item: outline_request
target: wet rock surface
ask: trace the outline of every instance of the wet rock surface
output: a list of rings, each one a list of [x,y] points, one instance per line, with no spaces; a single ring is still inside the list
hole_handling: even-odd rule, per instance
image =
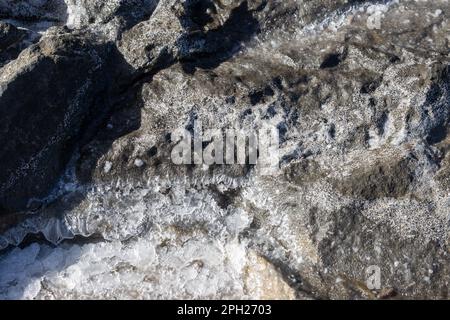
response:
[[[0,249],[0,296],[8,298],[244,298],[335,299],[448,298],[450,277],[448,247],[450,204],[450,130],[449,5],[447,1],[245,1],[241,0],[69,1],[23,1],[14,7],[9,0],[0,5],[0,144]],[[170,134],[181,127],[191,132],[200,121],[203,130],[236,128],[255,131],[269,124],[279,132],[280,169],[274,175],[261,175],[254,165],[175,165],[170,156],[177,143]],[[47,29],[35,27],[41,21],[53,21]]]

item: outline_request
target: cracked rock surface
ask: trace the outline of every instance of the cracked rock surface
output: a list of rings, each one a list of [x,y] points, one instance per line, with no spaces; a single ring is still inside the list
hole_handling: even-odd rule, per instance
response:
[[[189,299],[193,298],[278,299],[448,299],[450,277],[449,237],[450,197],[450,3],[446,0],[341,1],[261,0],[89,0],[5,0],[0,3],[0,249],[0,297],[30,299],[73,298]],[[170,156],[177,143],[170,134],[179,127],[191,131],[200,121],[203,129],[233,129],[254,130],[272,125],[279,132],[280,169],[274,175],[261,175],[252,165],[175,165]],[[374,271],[379,281],[371,282]]]

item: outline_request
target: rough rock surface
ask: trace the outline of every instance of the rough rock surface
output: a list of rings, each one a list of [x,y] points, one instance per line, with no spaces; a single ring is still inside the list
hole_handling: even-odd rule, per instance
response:
[[[0,142],[2,146],[0,153],[2,168],[0,176],[0,210],[9,213],[29,208],[34,198],[42,198],[48,194],[60,177],[74,150],[74,145],[82,140],[84,135],[88,133],[89,127],[102,119],[108,112],[111,97],[114,91],[114,78],[120,75],[121,64],[120,57],[114,45],[106,43],[99,43],[82,33],[72,32],[49,35],[22,53],[20,57],[4,66],[0,78],[0,116],[2,120],[0,128],[1,135]]]
[[[0,6],[0,67],[0,139],[0,249],[0,296],[8,298],[283,298],[313,299],[448,298],[450,275],[449,241],[450,193],[450,3],[445,0],[343,1],[245,0],[76,1],[56,1],[5,1]],[[180,127],[192,131],[197,119],[205,129],[235,128],[253,130],[269,125],[277,128],[280,136],[280,169],[275,175],[261,175],[252,165],[174,165],[170,155],[176,143],[169,134]],[[370,288],[371,270],[379,271],[379,285]],[[32,210],[33,216],[13,213]]]

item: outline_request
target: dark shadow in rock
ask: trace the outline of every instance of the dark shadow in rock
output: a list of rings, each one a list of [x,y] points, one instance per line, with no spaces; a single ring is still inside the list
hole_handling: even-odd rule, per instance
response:
[[[217,14],[217,10],[215,5],[212,0],[190,0],[183,3],[185,15],[180,21],[184,29],[188,31],[202,30],[206,25],[214,21],[213,14]]]
[[[125,20],[124,30],[128,30],[135,26],[139,22],[149,19],[158,5],[161,0],[128,0],[122,4],[114,15],[120,17]]]
[[[438,68],[433,84],[427,93],[426,100],[422,108],[424,111],[421,115],[421,123],[424,123],[427,131],[424,134],[426,141],[430,144],[437,144],[446,138],[449,130],[450,122],[450,66],[444,66],[439,70]]]
[[[28,37],[29,33],[24,30],[16,28],[14,25],[4,22],[0,21],[0,67],[1,67],[10,61],[16,59],[22,50],[26,49],[26,44],[24,40]]]
[[[131,77],[132,69],[126,62],[113,43],[95,43],[82,36],[77,37],[69,33],[39,43],[35,50],[41,45],[43,52],[49,48],[59,57],[56,61],[49,55],[41,53],[34,67],[20,75],[9,84],[0,97],[0,162],[2,166],[0,173],[0,214],[30,210],[31,199],[44,199],[56,185],[75,151],[92,139],[100,125],[105,121],[117,100],[116,93]]]
[[[231,11],[229,19],[222,25],[214,29],[207,31],[202,30],[205,25],[212,21],[211,14],[215,13],[213,10],[214,4],[209,0],[196,1],[188,1],[185,10],[186,15],[182,16],[180,20],[183,26],[187,28],[187,33],[179,39],[178,45],[182,54],[180,61],[185,72],[191,74],[193,74],[197,68],[206,69],[213,69],[232,57],[242,49],[243,43],[252,39],[254,35],[258,33],[259,29],[259,21],[252,15],[256,11],[260,11],[265,7],[265,3],[255,10],[249,10],[247,0]],[[198,48],[199,42],[203,44]]]
[[[320,69],[332,68],[337,66],[340,64],[341,60],[341,58],[339,54],[330,54],[325,58],[320,67]]]
[[[346,59],[348,52],[347,48],[343,48],[341,53],[333,53],[326,55],[323,61],[320,66],[320,69],[328,69],[337,67],[340,64]]]
[[[450,125],[446,123],[444,125],[444,123],[436,127],[431,130],[427,139],[428,144],[436,144],[440,142],[446,138],[450,129]]]

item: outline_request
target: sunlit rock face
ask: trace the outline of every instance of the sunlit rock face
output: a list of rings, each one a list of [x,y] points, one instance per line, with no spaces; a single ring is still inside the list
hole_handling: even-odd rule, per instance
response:
[[[449,1],[297,1],[255,0],[17,1],[0,2],[0,250],[0,297],[10,299],[176,299],[319,299],[448,298],[450,276],[448,250],[450,203],[450,55]],[[278,131],[279,169],[266,176],[251,164],[174,164],[173,151],[178,142],[171,134],[179,128],[193,132],[200,125],[202,130],[231,128],[254,131],[270,126]],[[200,148],[206,153],[212,141],[204,141]]]

